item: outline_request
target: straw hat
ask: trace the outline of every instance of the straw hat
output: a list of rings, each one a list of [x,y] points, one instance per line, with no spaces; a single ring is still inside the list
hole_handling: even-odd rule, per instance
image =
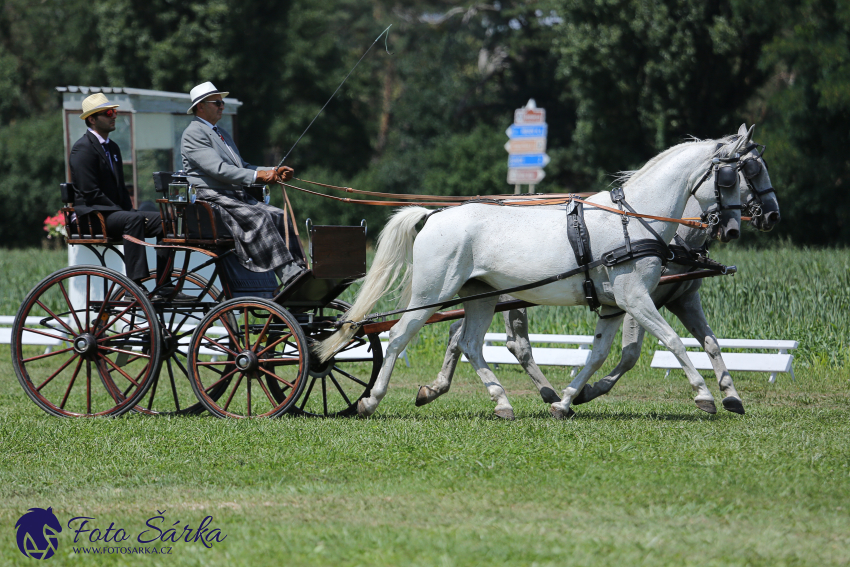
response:
[[[187,112],[187,114],[191,114],[194,107],[206,98],[219,93],[222,97],[226,97],[230,93],[220,91],[212,84],[214,83],[208,81],[198,85],[191,89],[189,97],[190,96],[192,103]]]
[[[82,113],[79,117],[84,120],[91,115],[106,109],[116,108],[120,105],[110,103],[103,93],[95,93],[84,99],[82,103]]]

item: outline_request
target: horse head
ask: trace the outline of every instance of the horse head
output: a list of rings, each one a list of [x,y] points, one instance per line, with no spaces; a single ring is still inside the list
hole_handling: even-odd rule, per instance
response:
[[[710,225],[710,237],[725,243],[740,237],[741,215],[742,208],[741,200],[744,189],[739,179],[740,150],[748,147],[752,131],[752,127],[749,131],[728,137],[718,141],[706,172],[691,190],[691,195],[697,199],[703,212],[702,219]]]
[[[769,232],[781,219],[778,201],[775,190],[772,186],[768,171],[767,164],[763,157],[766,147],[752,142],[751,132],[754,126],[749,129],[750,136],[748,145],[742,150],[739,168],[747,189],[744,201],[744,212],[751,217],[750,224],[760,231]],[[738,132],[740,136],[747,132],[746,125],[742,124]]]

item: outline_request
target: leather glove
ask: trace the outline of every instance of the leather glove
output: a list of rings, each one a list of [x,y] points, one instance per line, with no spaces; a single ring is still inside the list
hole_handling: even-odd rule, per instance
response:
[[[276,170],[278,175],[278,179],[282,182],[288,181],[293,178],[294,172],[293,168],[286,166],[282,166]]]
[[[273,168],[269,170],[257,170],[256,183],[260,183],[265,184],[275,183],[278,177],[276,172]]]

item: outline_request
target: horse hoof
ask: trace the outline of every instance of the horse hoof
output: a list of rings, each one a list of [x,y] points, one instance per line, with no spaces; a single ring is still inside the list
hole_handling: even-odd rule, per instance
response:
[[[547,387],[543,387],[539,392],[544,402],[551,404],[552,403],[557,403],[561,401],[560,397],[559,397],[555,391]]]
[[[515,416],[513,411],[510,407],[505,409],[498,409],[494,412],[497,417],[510,421],[515,420]]]
[[[428,386],[420,386],[416,396],[415,405],[416,407],[420,407],[429,403],[438,397],[439,395],[437,392]]]
[[[556,419],[564,420],[569,419],[575,416],[575,412],[570,408],[565,412],[559,408],[558,408],[553,405],[550,408],[550,414]]]
[[[737,414],[744,415],[745,413],[744,407],[741,400],[737,398],[729,396],[722,400],[722,405],[725,410],[732,412]]]
[[[700,410],[704,411],[710,414],[716,414],[717,411],[716,406],[713,400],[696,400],[695,402],[697,406]]]
[[[365,399],[360,399],[357,403],[357,413],[358,417],[365,418],[370,416],[371,414],[366,407],[365,402],[364,404]]]

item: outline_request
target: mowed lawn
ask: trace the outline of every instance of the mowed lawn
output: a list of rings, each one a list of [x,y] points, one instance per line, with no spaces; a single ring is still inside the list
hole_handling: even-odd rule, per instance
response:
[[[423,409],[412,406],[417,386],[432,381],[437,371],[447,325],[438,325],[411,348],[411,368],[398,363],[388,395],[372,419],[321,420],[286,417],[272,421],[236,422],[204,417],[154,418],[132,414],[118,419],[71,420],[49,417],[27,399],[16,381],[7,345],[0,352],[0,527],[0,565],[32,565],[15,544],[15,522],[30,507],[52,507],[63,526],[57,555],[47,561],[57,565],[632,565],[836,565],[850,564],[850,377],[844,341],[795,360],[796,383],[783,374],[772,386],[762,374],[734,374],[748,413],[742,417],[723,411],[712,417],[696,409],[685,377],[649,369],[648,344],[639,366],[609,395],[579,408],[576,419],[555,422],[519,369],[503,366],[497,371],[514,405],[518,420],[508,423],[495,418],[486,392],[467,364],[460,364],[452,391]],[[209,549],[199,543],[155,544],[173,546],[172,555],[75,555],[73,547],[115,545],[74,540],[66,524],[74,516],[91,517],[89,527],[123,529],[133,536],[119,546],[140,547],[134,538],[161,512],[161,529],[196,527],[207,515],[226,538]],[[569,369],[543,368],[558,389],[569,383]],[[847,328],[823,332],[846,339]],[[714,379],[705,373],[713,392],[720,400]],[[767,336],[824,341],[819,337]]]

